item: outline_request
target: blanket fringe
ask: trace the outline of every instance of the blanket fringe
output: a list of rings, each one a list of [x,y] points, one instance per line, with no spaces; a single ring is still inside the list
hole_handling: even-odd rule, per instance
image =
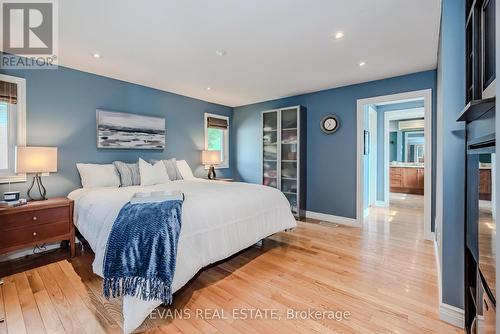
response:
[[[103,293],[106,299],[113,298],[126,295],[136,297],[146,301],[155,300],[159,300],[168,305],[172,303],[172,292],[171,285],[158,278],[128,277],[111,277],[109,278],[105,278],[103,282]]]

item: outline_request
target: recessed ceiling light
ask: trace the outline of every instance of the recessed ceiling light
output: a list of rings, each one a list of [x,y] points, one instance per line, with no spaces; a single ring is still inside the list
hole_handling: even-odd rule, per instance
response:
[[[218,49],[220,50],[216,50],[216,54],[219,56],[221,56],[221,57],[226,55],[227,53],[227,51],[223,49]]]
[[[360,67],[362,67],[366,65],[367,63],[365,61],[361,61],[359,64]]]
[[[99,59],[103,57],[98,53],[93,53],[91,54],[93,58]]]
[[[209,91],[213,88],[210,87],[207,87],[206,90]]]
[[[345,36],[344,32],[340,31],[339,31],[335,33],[335,39],[337,40],[341,39]]]

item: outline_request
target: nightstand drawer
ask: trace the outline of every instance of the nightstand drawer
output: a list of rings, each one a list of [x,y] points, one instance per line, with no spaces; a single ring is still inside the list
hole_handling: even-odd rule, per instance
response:
[[[11,252],[18,249],[24,249],[38,244],[69,240],[70,252],[71,256],[75,255],[75,240],[74,235],[75,231],[73,223],[73,201],[67,198],[61,197],[56,197],[41,201],[33,201],[29,202],[25,205],[11,208],[0,208],[0,254]]]
[[[0,233],[0,242],[1,248],[9,248],[16,245],[35,243],[35,242],[49,239],[68,234],[70,233],[70,225],[66,222],[59,222],[57,223],[44,224],[40,226],[35,226],[7,231]]]
[[[11,214],[1,215],[0,231],[6,231],[22,229],[50,223],[64,222],[67,227],[70,217],[69,210],[67,206],[63,207],[59,207],[20,212],[16,214]]]

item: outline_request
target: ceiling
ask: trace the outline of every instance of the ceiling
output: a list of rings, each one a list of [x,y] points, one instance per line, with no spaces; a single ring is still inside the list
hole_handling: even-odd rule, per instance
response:
[[[218,0],[214,1],[194,0],[160,0],[138,1],[108,0],[59,0],[59,64],[69,67],[230,106],[237,106],[287,96],[436,68],[440,12],[440,0],[250,0]],[[345,37],[339,40],[334,39],[336,31],[344,31]],[[225,56],[218,56],[216,50],[225,50]],[[99,53],[102,57],[96,60],[91,53]],[[366,66],[357,66],[362,61],[366,61]]]

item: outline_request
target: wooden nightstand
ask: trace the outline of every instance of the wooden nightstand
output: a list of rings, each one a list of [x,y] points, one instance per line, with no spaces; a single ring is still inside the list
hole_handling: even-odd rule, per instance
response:
[[[52,198],[47,200],[30,202],[22,206],[11,208],[0,208],[0,254],[40,244],[58,241],[69,240],[71,257],[75,255],[75,231],[73,223],[73,201],[66,198]]]

